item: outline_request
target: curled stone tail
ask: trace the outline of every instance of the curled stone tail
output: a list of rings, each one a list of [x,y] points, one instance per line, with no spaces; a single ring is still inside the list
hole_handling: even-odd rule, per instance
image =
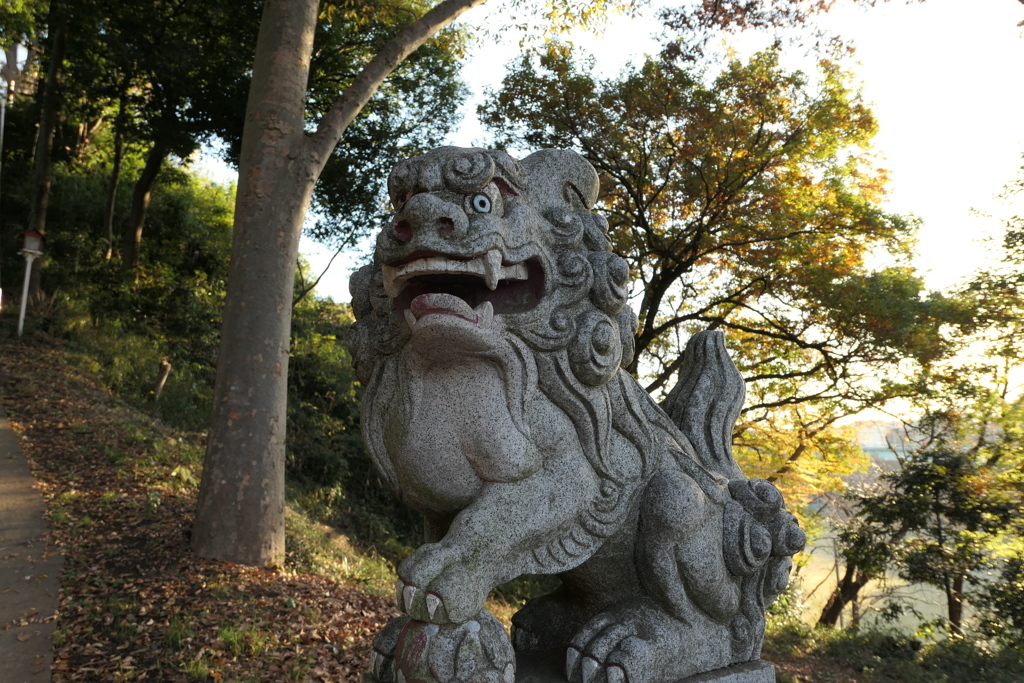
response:
[[[679,381],[662,404],[663,409],[691,442],[702,465],[710,470],[724,475],[730,479],[744,478],[732,454],[732,431],[743,404],[745,393],[745,385],[742,377],[730,358],[725,346],[724,335],[719,331],[706,330],[691,336],[684,353],[683,369]]]

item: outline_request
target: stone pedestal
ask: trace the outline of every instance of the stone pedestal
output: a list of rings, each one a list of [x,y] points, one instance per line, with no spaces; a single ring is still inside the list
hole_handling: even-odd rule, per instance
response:
[[[776,679],[774,666],[762,659],[757,661],[740,664],[709,672],[685,679],[679,683],[775,683]]]
[[[563,650],[517,656],[516,683],[565,683],[565,656]],[[677,683],[775,683],[776,679],[774,666],[762,659],[750,662],[731,666],[684,679]]]

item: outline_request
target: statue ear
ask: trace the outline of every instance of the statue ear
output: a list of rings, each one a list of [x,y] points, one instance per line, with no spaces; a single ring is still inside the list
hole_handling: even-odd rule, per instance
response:
[[[403,160],[396,165],[390,174],[388,180],[388,192],[394,208],[397,212],[413,193],[416,181],[416,166],[409,160]]]
[[[545,149],[534,153],[522,160],[521,164],[529,179],[530,190],[543,214],[557,208],[573,211],[589,210],[597,200],[599,187],[598,175],[590,163],[574,151],[558,149]]]

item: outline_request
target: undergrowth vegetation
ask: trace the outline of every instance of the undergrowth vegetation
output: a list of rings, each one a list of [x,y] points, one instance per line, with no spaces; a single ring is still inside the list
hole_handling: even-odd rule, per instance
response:
[[[763,657],[770,661],[793,662],[811,660],[856,674],[859,680],[874,682],[929,683],[975,683],[982,680],[992,683],[1018,683],[1024,679],[1024,657],[1018,649],[994,647],[984,641],[953,637],[924,640],[895,631],[874,628],[845,630],[841,629],[814,628],[795,622],[771,625],[766,635]],[[783,674],[779,676],[780,683],[805,679]]]

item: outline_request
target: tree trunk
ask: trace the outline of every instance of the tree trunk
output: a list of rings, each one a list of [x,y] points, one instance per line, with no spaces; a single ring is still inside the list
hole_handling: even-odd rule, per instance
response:
[[[444,0],[386,44],[334,104],[311,137],[304,134],[304,108],[309,65],[319,0],[267,0],[264,4],[243,133],[235,211],[235,222],[212,415],[192,543],[199,556],[252,565],[280,564],[284,553],[284,459],[288,357],[293,288],[301,228],[316,179],[345,129],[385,79],[415,49],[459,15],[485,0]]]
[[[284,557],[284,451],[287,374],[292,290],[299,237],[315,177],[299,151],[304,147],[304,105],[318,0],[268,0],[264,6],[242,139],[232,248],[212,415],[193,538],[193,548],[199,556],[252,565],[278,565]]]
[[[948,616],[950,627],[950,633],[954,635],[963,635],[962,620],[963,622],[963,592],[965,577],[963,574],[956,574],[953,579],[952,585],[947,584],[947,598]]]
[[[109,261],[112,257],[113,249],[113,226],[115,209],[123,158],[123,148],[124,142],[122,126],[122,116],[126,98],[122,97],[119,102],[119,112],[115,120],[114,141],[114,153],[110,179],[108,184],[103,226],[106,237],[106,247],[104,258]]]
[[[154,388],[154,402],[159,402],[166,382],[172,370],[172,364],[166,359],[161,359],[159,366],[159,371],[157,381]]]
[[[817,623],[818,626],[835,627],[846,605],[857,599],[860,590],[870,581],[870,577],[859,571],[855,565],[847,564],[844,575],[835,589],[824,607]]]
[[[92,141],[93,136],[104,124],[104,118],[101,116],[96,119],[91,121],[83,121],[78,124],[74,144],[70,146],[68,151],[70,156],[74,161],[79,162],[82,160],[82,156],[89,147]]]
[[[139,264],[143,229],[153,187],[162,165],[167,155],[167,146],[158,140],[151,149],[140,177],[134,187],[130,212],[123,229],[122,240],[122,275],[125,280],[134,279],[137,275]]]
[[[34,156],[34,181],[27,230],[35,230],[45,233],[46,218],[51,180],[51,161],[54,132],[59,101],[57,87],[67,42],[68,26],[64,14],[62,2],[55,0],[51,3],[48,24],[53,39],[46,78],[42,90],[40,123],[36,140]],[[34,300],[39,294],[41,264],[33,269],[30,278],[29,295]]]

